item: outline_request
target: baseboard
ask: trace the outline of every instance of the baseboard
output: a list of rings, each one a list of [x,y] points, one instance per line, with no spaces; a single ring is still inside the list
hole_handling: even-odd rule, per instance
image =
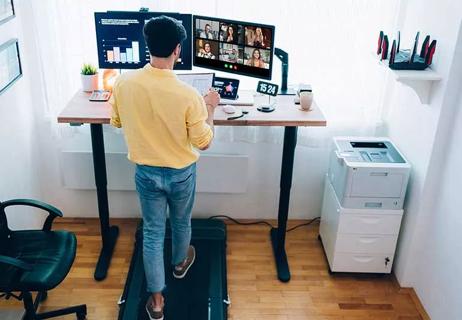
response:
[[[413,302],[420,315],[422,319],[423,320],[431,320],[430,316],[429,316],[419,298],[415,291],[412,287],[401,287],[394,274],[393,273],[393,277],[395,285],[399,288],[399,293],[408,294]]]

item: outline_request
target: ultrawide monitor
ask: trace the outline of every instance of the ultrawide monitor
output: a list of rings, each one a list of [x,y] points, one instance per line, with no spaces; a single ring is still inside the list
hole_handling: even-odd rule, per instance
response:
[[[274,36],[275,30],[274,26],[248,22],[229,20],[211,17],[198,16],[194,16],[193,27],[193,45],[194,65],[196,66],[259,78],[266,79],[271,79],[272,71],[274,43]]]

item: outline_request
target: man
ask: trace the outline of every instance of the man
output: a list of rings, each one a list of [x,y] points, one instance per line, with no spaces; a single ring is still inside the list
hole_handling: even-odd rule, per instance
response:
[[[204,30],[205,31],[200,32],[200,38],[203,38],[213,40],[214,38],[213,33],[211,31],[211,26],[208,24],[206,24]]]
[[[204,98],[193,88],[179,80],[172,70],[176,61],[180,56],[182,42],[186,39],[186,32],[180,21],[164,16],[149,20],[145,25],[143,32],[151,56],[150,63],[141,69],[121,75],[114,86],[111,102],[113,109],[111,124],[117,127],[123,127],[129,153],[128,158],[136,164],[135,183],[140,200],[143,219],[143,257],[148,291],[151,295],[146,304],[146,309],[150,319],[163,319],[164,298],[161,293],[165,287],[165,275],[163,253],[167,207],[168,205],[172,234],[172,256],[173,274],[175,278],[183,278],[195,260],[195,249],[190,245],[191,233],[191,212],[195,197],[196,163],[200,154],[193,147],[203,150],[208,149],[213,137],[213,119],[214,111],[219,102],[219,94],[211,90]]]

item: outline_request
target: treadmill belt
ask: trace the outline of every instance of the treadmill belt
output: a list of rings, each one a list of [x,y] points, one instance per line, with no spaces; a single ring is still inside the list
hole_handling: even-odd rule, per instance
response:
[[[164,254],[166,289],[164,293],[165,301],[164,320],[209,320],[219,320],[226,319],[227,307],[223,300],[227,300],[226,275],[226,230],[224,225],[221,221],[211,220],[193,220],[192,225],[193,233],[191,241],[196,250],[196,259],[184,279],[175,279],[172,274],[173,270],[171,263],[171,232],[167,229]],[[144,307],[149,295],[146,291],[146,283],[144,271],[142,251],[142,234],[140,225],[137,234],[137,238],[125,289],[121,300],[125,300],[120,309],[119,320],[150,320]]]

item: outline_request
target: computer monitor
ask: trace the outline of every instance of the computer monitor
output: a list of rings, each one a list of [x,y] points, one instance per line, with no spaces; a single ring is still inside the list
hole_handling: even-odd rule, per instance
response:
[[[187,32],[187,38],[182,45],[181,55],[175,66],[176,70],[192,70],[192,15],[188,14],[153,12],[136,12],[110,11],[108,12],[95,12],[95,19],[99,67],[107,69],[137,69],[142,67],[149,62],[150,58],[148,49],[143,36],[143,28],[146,21],[154,17],[165,15],[176,19],[182,22]]]
[[[271,79],[272,73],[275,26],[247,22],[237,21],[211,17],[198,16],[194,16],[193,30],[194,36],[193,42],[194,66],[196,66],[244,75],[264,79]]]

